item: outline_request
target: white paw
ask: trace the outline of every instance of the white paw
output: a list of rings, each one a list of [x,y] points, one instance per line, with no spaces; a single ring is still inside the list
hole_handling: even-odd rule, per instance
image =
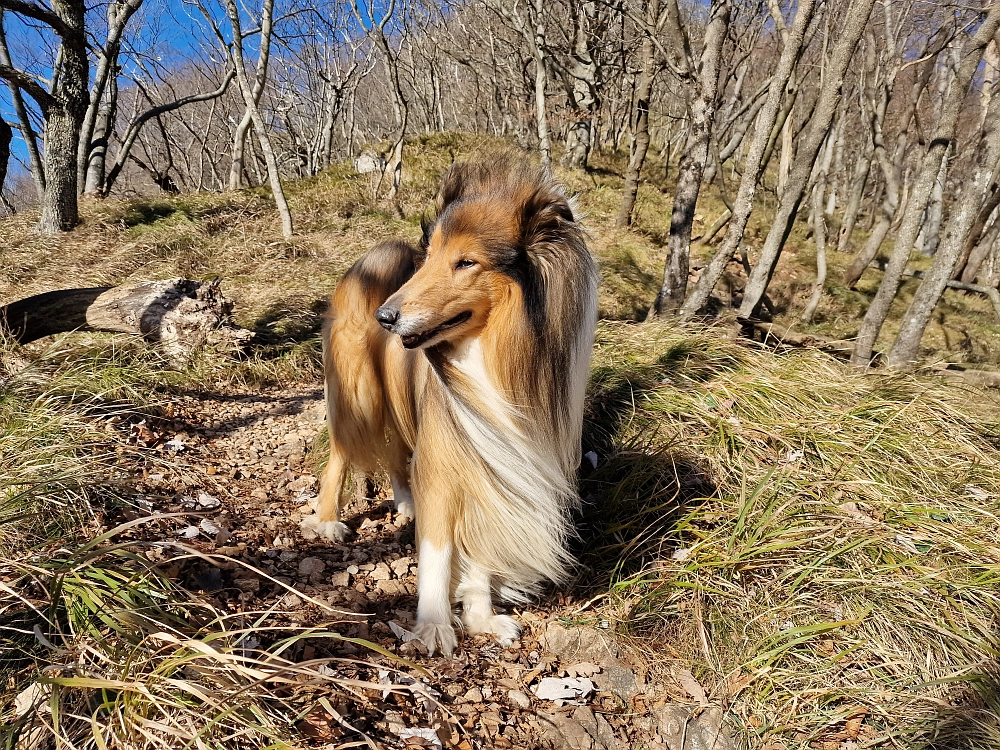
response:
[[[412,499],[407,498],[402,500],[396,504],[396,511],[400,517],[399,520],[404,523],[415,519],[416,514],[414,504]]]
[[[319,521],[316,515],[304,517],[300,523],[300,529],[303,537],[309,540],[321,537],[333,542],[344,543],[352,534],[350,528],[344,523],[337,521]]]
[[[521,631],[520,625],[512,618],[506,615],[495,615],[484,617],[463,613],[462,620],[466,630],[470,634],[478,634],[483,633],[495,635],[502,647],[509,647],[519,638]]]
[[[417,637],[428,649],[429,655],[432,657],[438,645],[444,655],[451,656],[457,645],[457,636],[454,628],[450,623],[418,622],[412,631]]]

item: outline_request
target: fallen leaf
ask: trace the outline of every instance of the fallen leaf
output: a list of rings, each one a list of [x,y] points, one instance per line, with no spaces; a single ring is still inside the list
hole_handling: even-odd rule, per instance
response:
[[[683,669],[679,669],[676,673],[677,680],[681,687],[694,699],[702,706],[709,705],[708,697],[706,692],[690,671]]]
[[[589,677],[600,672],[602,668],[589,662],[584,662],[568,666],[565,669],[569,677]]]

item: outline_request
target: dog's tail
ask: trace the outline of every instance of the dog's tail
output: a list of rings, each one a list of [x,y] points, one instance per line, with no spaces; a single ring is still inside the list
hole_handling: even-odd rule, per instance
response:
[[[384,386],[379,375],[385,339],[389,334],[380,327],[374,316],[375,311],[413,275],[418,250],[404,241],[390,240],[379,244],[357,261],[342,278],[333,296],[322,335],[327,416],[331,439],[353,464],[358,464],[365,470],[373,470],[372,461],[384,452]]]

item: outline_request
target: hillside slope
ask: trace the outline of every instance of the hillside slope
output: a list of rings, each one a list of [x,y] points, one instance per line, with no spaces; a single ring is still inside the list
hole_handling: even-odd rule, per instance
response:
[[[259,333],[249,356],[239,359],[205,351],[186,370],[170,370],[152,347],[120,335],[69,334],[21,348],[0,346],[0,736],[13,748],[55,747],[57,737],[85,748],[251,747],[432,747],[427,730],[446,748],[680,748],[723,728],[722,748],[857,750],[861,747],[965,749],[1000,747],[1000,397],[927,377],[857,372],[820,351],[781,351],[722,337],[720,328],[662,322],[637,325],[656,286],[668,201],[655,185],[643,186],[636,230],[610,229],[618,195],[618,160],[599,158],[591,176],[565,176],[579,195],[602,266],[601,309],[586,416],[581,481],[577,580],[513,614],[527,627],[519,648],[501,649],[487,639],[466,639],[456,659],[429,658],[404,635],[415,609],[413,531],[386,510],[386,482],[360,483],[346,516],[358,539],[339,547],[301,539],[296,525],[315,492],[324,446],[317,332],[324,299],[353,259],[384,236],[418,237],[419,219],[451,157],[492,145],[490,140],[454,136],[413,143],[403,196],[405,221],[372,204],[368,179],[343,168],[289,186],[301,238],[283,243],[267,198],[258,191],[88,204],[85,225],[65,238],[40,238],[26,215],[0,224],[1,300],[52,289],[172,276],[223,277],[241,323]],[[941,356],[993,362],[989,315],[961,297],[946,324],[977,331],[972,348],[942,344]],[[808,280],[806,250],[790,253],[774,298],[786,294],[793,318]],[[591,678],[595,689],[566,706],[534,694],[542,678]],[[851,307],[833,293],[817,329],[841,336],[851,325]]]

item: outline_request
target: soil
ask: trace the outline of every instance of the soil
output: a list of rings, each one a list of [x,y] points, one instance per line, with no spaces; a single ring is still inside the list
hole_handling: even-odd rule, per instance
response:
[[[295,387],[261,391],[169,396],[157,417],[113,417],[107,428],[121,437],[120,461],[134,470],[139,499],[123,509],[126,519],[157,513],[173,515],[138,525],[129,535],[153,543],[148,554],[166,574],[225,612],[273,611],[268,625],[315,626],[372,644],[425,670],[401,669],[399,661],[371,650],[366,643],[320,639],[299,641],[287,655],[298,661],[338,657],[331,665],[349,677],[397,686],[381,695],[368,691],[370,704],[345,706],[340,717],[313,712],[299,726],[321,745],[335,739],[348,741],[361,733],[389,746],[418,747],[581,748],[690,747],[681,737],[670,738],[668,724],[657,720],[657,709],[676,701],[660,684],[645,686],[641,670],[627,663],[603,625],[565,628],[559,623],[586,623],[588,602],[572,592],[555,592],[535,605],[510,612],[525,627],[521,641],[504,650],[489,636],[464,637],[453,657],[428,656],[421,642],[407,639],[416,614],[416,562],[413,524],[399,520],[382,483],[361,477],[344,517],[356,536],[344,545],[302,538],[298,528],[302,516],[311,513],[319,480],[315,473],[325,428],[321,387]],[[559,678],[549,688],[583,677],[594,689],[565,700],[540,699],[535,693],[544,678]],[[246,639],[249,650],[263,644],[263,636]]]

